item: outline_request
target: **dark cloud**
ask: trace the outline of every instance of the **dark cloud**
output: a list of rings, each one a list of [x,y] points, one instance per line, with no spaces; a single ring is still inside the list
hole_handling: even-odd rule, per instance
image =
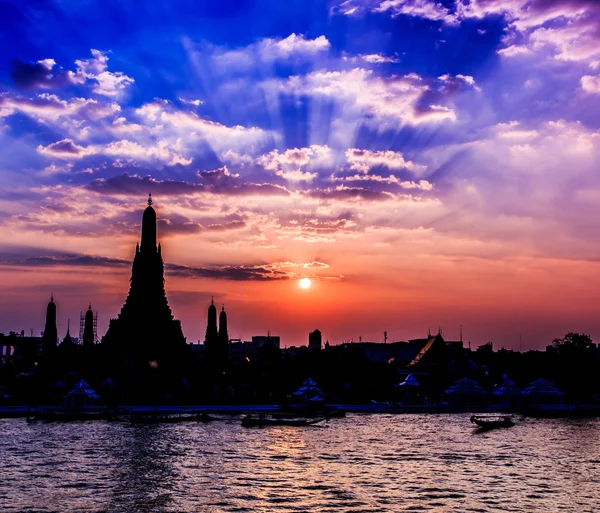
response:
[[[4,265],[28,267],[48,267],[57,266],[80,267],[107,267],[109,268],[131,266],[131,262],[126,260],[78,254],[60,253],[54,252],[54,254],[40,255],[17,254],[12,252],[0,252],[0,265]]]
[[[96,179],[87,185],[87,189],[104,194],[123,194],[145,196],[149,193],[166,196],[192,194],[196,192],[201,192],[205,189],[203,184],[197,184],[184,181],[162,180],[157,180],[149,176],[141,177],[126,173],[106,179]]]
[[[55,64],[49,61],[28,63],[15,60],[13,63],[13,70],[11,76],[18,88],[24,90],[53,89],[57,89],[69,86],[77,82],[81,82],[81,80],[74,80],[74,74],[70,72],[57,68]]]
[[[75,155],[79,155],[83,153],[84,148],[75,144],[71,139],[66,139],[50,144],[43,148],[43,153],[46,153],[54,155],[66,154]]]
[[[158,232],[161,237],[167,237],[171,235],[182,234],[192,234],[201,232],[203,229],[202,225],[183,216],[175,214],[171,214],[170,216],[159,218],[157,222]]]
[[[190,267],[171,264],[166,264],[165,267],[169,275],[194,278],[202,278],[223,279],[237,281],[270,281],[291,279],[290,273],[276,269],[272,269],[267,266],[222,266],[211,268],[206,268]]]
[[[25,248],[11,248],[0,251],[0,265],[29,268],[68,267],[91,267],[127,269],[132,265],[130,260],[63,252],[24,247]],[[186,266],[166,263],[165,267],[166,275],[193,278],[205,278],[241,281],[267,281],[291,279],[294,275],[279,268],[275,265],[252,265],[216,266],[208,268]]]
[[[352,212],[347,211],[335,216],[319,215],[321,216],[300,215],[296,214],[280,217],[280,223],[282,227],[291,228],[295,228],[300,227],[304,232],[321,233],[334,233],[340,231],[346,231],[350,229],[350,224],[354,216]],[[315,264],[319,264],[319,262],[312,262]],[[328,267],[326,263],[324,265]]]
[[[380,191],[375,191],[358,187],[343,187],[345,188],[327,189],[316,189],[305,191],[302,193],[309,197],[317,199],[337,199],[341,200],[348,199],[361,199],[369,201],[385,201],[393,199],[394,197],[391,193]]]
[[[235,176],[230,175],[228,180],[223,184],[216,176],[211,174],[214,184],[206,184],[183,181],[163,180],[157,180],[149,176],[142,177],[125,173],[120,175],[105,179],[96,179],[87,185],[87,189],[104,194],[124,194],[144,196],[150,193],[154,193],[167,196],[186,195],[202,192],[227,195],[241,195],[286,196],[290,194],[285,187],[272,184],[254,184],[234,183]]]

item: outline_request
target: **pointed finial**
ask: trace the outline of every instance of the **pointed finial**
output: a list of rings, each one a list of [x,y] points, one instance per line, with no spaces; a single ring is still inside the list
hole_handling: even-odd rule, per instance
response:
[[[51,302],[54,302],[53,292],[52,294],[51,292]]]
[[[71,334],[70,333],[70,319],[68,319],[68,324],[67,335]]]
[[[222,310],[224,313],[224,303],[222,306]]]
[[[87,309],[91,310],[91,302],[89,302],[89,308]]]
[[[151,193],[149,193],[148,200],[148,206],[151,206],[153,202],[152,200]]]
[[[214,305],[214,296],[212,296],[211,301],[211,305]]]

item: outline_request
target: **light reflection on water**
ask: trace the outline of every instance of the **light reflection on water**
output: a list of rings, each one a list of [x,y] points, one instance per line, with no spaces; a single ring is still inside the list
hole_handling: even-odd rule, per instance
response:
[[[154,425],[135,425],[123,422],[51,423],[27,423],[22,419],[0,419],[0,511],[81,512],[271,512],[496,511],[595,511],[600,503],[600,420],[522,420],[515,427],[476,435],[466,415],[351,415],[331,422],[327,428],[272,427],[259,429],[241,428],[239,416],[208,424],[192,423]]]

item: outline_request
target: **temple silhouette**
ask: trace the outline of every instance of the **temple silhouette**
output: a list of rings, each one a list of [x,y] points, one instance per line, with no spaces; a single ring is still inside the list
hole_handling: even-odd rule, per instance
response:
[[[132,268],[129,293],[118,317],[110,320],[108,331],[102,340],[102,345],[108,350],[112,361],[113,373],[118,376],[134,376],[158,371],[162,374],[173,372],[184,356],[188,348],[182,330],[180,321],[174,319],[165,291],[164,268],[160,244],[157,245],[157,224],[156,213],[152,205],[152,199],[150,194],[147,207],[142,215],[141,243],[136,245]]]
[[[227,315],[223,305],[219,317],[219,326],[217,329],[217,312],[213,299],[208,309],[208,319],[205,340],[206,359],[213,365],[216,371],[222,371],[226,364],[228,356],[229,346],[229,337],[227,327]]]

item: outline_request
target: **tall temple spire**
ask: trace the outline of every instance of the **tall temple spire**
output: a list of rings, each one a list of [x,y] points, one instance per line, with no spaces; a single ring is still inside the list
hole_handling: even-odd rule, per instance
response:
[[[216,343],[218,335],[217,322],[217,313],[216,308],[214,304],[214,297],[213,297],[209,306],[208,311],[208,319],[207,324],[205,341],[208,347]]]
[[[42,343],[42,350],[46,352],[56,347],[58,336],[56,322],[56,305],[54,302],[53,294],[51,294],[51,299],[47,306],[46,315],[46,320]]]
[[[219,317],[219,343],[221,350],[227,351],[229,340],[227,324],[227,315],[224,309],[224,304],[222,310]]]
[[[145,210],[142,217],[141,244],[141,251],[152,251],[156,252],[157,248],[157,234],[156,223],[157,225],[156,212],[152,206],[153,200],[149,194],[148,206]]]
[[[124,379],[133,372],[145,373],[156,364],[163,372],[167,367],[174,372],[181,368],[181,355],[189,349],[182,332],[180,322],[174,319],[167,299],[164,284],[164,263],[157,247],[157,233],[156,212],[152,206],[153,200],[149,194],[148,205],[142,216],[141,243],[133,261],[129,293],[117,319],[112,319],[103,341],[111,350],[118,370]]]
[[[96,321],[90,302],[88,309],[85,314],[84,321],[84,326],[82,338],[82,345],[86,348],[90,348],[94,346],[96,337],[96,328],[95,330]]]

